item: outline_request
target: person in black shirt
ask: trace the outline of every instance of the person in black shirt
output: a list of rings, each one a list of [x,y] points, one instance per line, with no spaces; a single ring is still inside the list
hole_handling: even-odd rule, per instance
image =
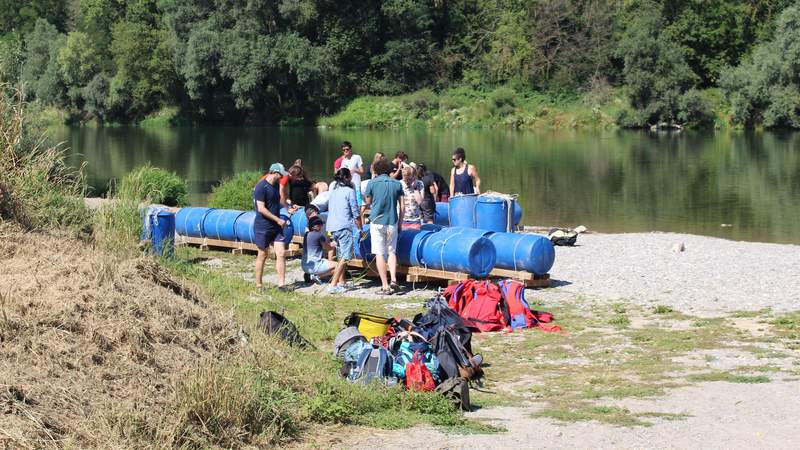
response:
[[[279,180],[288,174],[283,165],[279,163],[271,164],[269,171],[256,185],[253,191],[253,203],[255,212],[254,229],[255,243],[258,249],[255,267],[256,288],[262,288],[263,265],[267,256],[268,248],[272,243],[276,256],[276,270],[278,277],[278,290],[287,291],[285,284],[285,246],[289,242],[284,242],[283,229],[286,223],[279,215],[281,206]]]
[[[300,206],[305,207],[310,203],[309,194],[312,190],[313,184],[307,177],[305,172],[302,166],[296,165],[289,168],[288,173],[289,179],[286,187],[288,191],[287,200],[288,209],[290,210],[294,206]]]
[[[426,165],[419,163],[417,166],[417,178],[423,181],[423,200],[420,205],[422,217],[424,223],[434,223],[435,207],[436,200],[438,197],[438,185],[435,180],[434,173],[427,170]]]

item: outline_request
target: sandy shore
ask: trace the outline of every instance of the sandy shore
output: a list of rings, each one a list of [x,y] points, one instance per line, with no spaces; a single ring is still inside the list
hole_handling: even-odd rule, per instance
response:
[[[669,306],[676,310],[697,315],[717,315],[732,311],[770,308],[776,311],[800,309],[800,246],[792,245],[740,242],[702,236],[670,233],[631,233],[627,234],[582,234],[575,247],[556,247],[556,260],[551,272],[552,288],[527,291],[527,297],[549,306],[579,297],[598,302],[623,302],[646,306],[661,305]],[[298,260],[289,261],[287,283],[294,283],[299,291],[313,294],[322,291],[322,286],[304,286]],[[435,293],[436,285],[418,283],[406,285],[410,292],[402,296],[396,296],[398,308],[415,297],[428,297]],[[371,280],[364,280],[345,296],[377,299],[375,292],[379,285]],[[266,273],[265,281],[276,283],[274,273]],[[685,250],[676,252],[674,248],[681,244]]]

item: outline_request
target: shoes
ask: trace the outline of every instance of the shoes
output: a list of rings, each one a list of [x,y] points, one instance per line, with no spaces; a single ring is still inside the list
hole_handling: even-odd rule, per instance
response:
[[[375,292],[379,295],[393,295],[394,291],[391,291],[393,290],[389,288],[389,289],[380,288]]]
[[[286,293],[291,292],[292,292],[292,289],[286,286],[278,286],[277,289],[278,291]]]
[[[390,288],[394,294],[395,293],[402,291],[402,287],[395,282],[391,282],[390,284]]]
[[[344,288],[349,290],[355,288],[355,284],[351,281],[347,281],[342,284]]]
[[[310,275],[311,282],[315,283],[316,284],[324,284],[318,275]]]
[[[312,279],[310,274],[306,273],[303,274],[303,279],[306,284],[308,284],[312,283]]]
[[[338,286],[332,286],[330,287],[325,291],[329,294],[342,294],[346,292],[346,290],[344,287],[340,286],[336,285]]]

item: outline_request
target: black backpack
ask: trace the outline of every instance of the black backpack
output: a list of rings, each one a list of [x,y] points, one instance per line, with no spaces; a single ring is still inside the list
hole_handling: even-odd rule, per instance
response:
[[[441,379],[447,379],[461,377],[469,381],[474,380],[478,380],[483,377],[484,373],[480,366],[482,359],[479,355],[473,356],[472,352],[465,347],[464,343],[454,331],[450,329],[444,329],[439,331],[431,341],[433,350],[440,362],[440,371]]]
[[[279,313],[272,311],[263,311],[260,315],[259,327],[267,334],[276,336],[293,346],[297,346],[304,349],[313,347],[306,339],[302,337],[294,324]]]
[[[472,323],[463,318],[448,306],[447,301],[440,295],[437,296],[427,301],[425,305],[427,312],[424,314],[418,314],[413,318],[413,323],[416,327],[417,331],[431,342],[436,334],[445,329],[449,329],[458,336],[460,342],[471,354],[471,339],[472,331],[477,329]]]

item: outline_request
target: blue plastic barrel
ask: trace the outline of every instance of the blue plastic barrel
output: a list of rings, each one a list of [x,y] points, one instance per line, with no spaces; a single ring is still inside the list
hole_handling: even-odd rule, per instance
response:
[[[543,236],[535,234],[517,233],[493,233],[488,238],[494,243],[496,250],[496,267],[513,270],[524,270],[539,275],[547,274],[552,267],[555,259],[555,252],[554,247],[550,240]]]
[[[235,222],[234,227],[236,238],[240,241],[247,243],[255,243],[254,222],[257,214],[253,211],[249,211],[240,215]],[[286,245],[291,242],[293,234],[293,228],[288,217],[284,215],[279,216],[287,222],[283,229],[283,238]]]
[[[475,228],[497,232],[509,232],[513,230],[513,226],[508,222],[513,221],[513,217],[509,217],[512,201],[508,201],[504,198],[496,196],[486,195],[480,195],[475,206]]]
[[[213,209],[209,208],[189,207],[187,208],[182,208],[175,214],[175,224],[177,233],[180,235],[192,237],[207,237],[203,235],[203,222],[206,216]]]
[[[421,248],[423,243],[434,231],[418,230],[402,230],[398,236],[396,252],[398,263],[408,266],[421,266]]]
[[[254,221],[257,214],[253,211],[249,211],[240,215],[235,222],[234,227],[236,239],[242,242],[249,243],[255,243],[254,226]]]
[[[172,257],[174,254],[174,240],[176,229],[176,214],[164,211],[154,215],[150,216],[151,220],[150,227],[152,234],[152,248],[156,255],[167,257]]]
[[[244,213],[243,211],[224,209],[213,209],[207,213],[203,220],[202,231],[204,237],[227,241],[237,241],[235,229],[235,224],[238,218]]]
[[[449,225],[455,227],[460,227],[475,228],[475,207],[478,199],[478,195],[459,195],[450,198],[448,210]]]
[[[429,235],[422,244],[421,262],[425,267],[456,272],[465,272],[475,277],[486,277],[494,267],[496,255],[495,245],[488,238],[472,233],[452,231],[447,232],[443,230]]]
[[[449,213],[449,203],[445,202],[436,202],[435,212],[434,217],[434,224],[445,226],[450,226]]]
[[[294,234],[299,236],[303,236],[307,230],[307,224],[308,220],[305,211],[305,207],[299,207],[291,216],[286,208],[281,208],[280,213],[279,214],[289,216],[293,226]]]
[[[519,200],[514,200],[513,207],[514,205],[513,219],[514,227],[519,226],[520,223],[522,218],[523,212],[522,208],[518,201]]]

